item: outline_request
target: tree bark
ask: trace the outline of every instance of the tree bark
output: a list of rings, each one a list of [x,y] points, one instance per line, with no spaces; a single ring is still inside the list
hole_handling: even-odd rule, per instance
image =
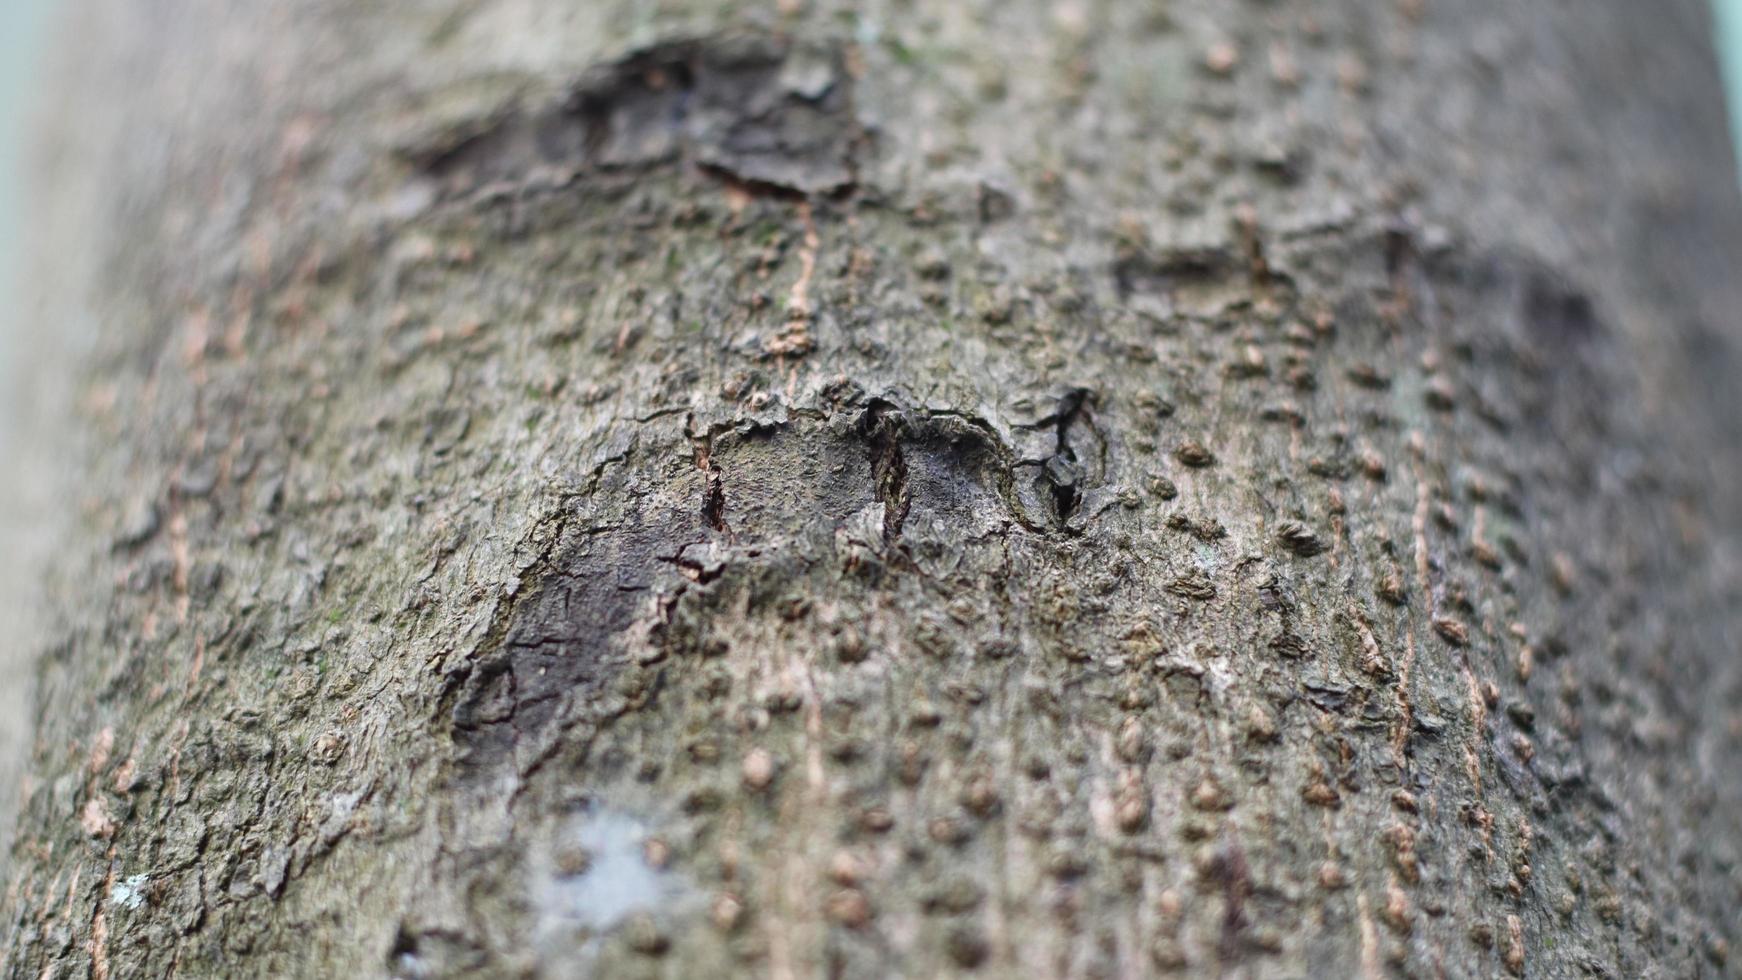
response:
[[[1737,331],[1742,218],[1703,5],[1695,0],[838,3],[94,1],[72,11],[47,153],[40,323],[60,334],[43,372],[73,380],[66,418],[37,440],[60,457],[66,530],[47,582],[31,775],[23,785],[0,928],[9,976],[947,976],[1727,976],[1742,900]]]

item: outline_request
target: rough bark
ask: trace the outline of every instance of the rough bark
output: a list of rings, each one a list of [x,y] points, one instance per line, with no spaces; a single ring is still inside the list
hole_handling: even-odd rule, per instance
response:
[[[77,339],[49,361],[79,378],[76,419],[47,441],[64,457],[69,530],[51,571],[36,726],[0,926],[9,975],[898,975],[1729,976],[1742,878],[1736,369],[1742,224],[1702,5],[1692,0],[946,3],[173,2],[84,4],[75,12],[48,183],[55,224],[42,316]]]

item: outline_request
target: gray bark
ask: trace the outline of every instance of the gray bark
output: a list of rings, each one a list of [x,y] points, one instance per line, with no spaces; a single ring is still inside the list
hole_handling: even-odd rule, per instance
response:
[[[37,465],[58,474],[65,530],[47,569],[31,775],[23,785],[0,928],[8,975],[797,976],[1729,976],[1742,882],[1737,329],[1742,222],[1702,4],[1691,0],[946,3],[111,2],[73,11],[44,163],[43,390],[66,378],[65,418],[38,435]]]

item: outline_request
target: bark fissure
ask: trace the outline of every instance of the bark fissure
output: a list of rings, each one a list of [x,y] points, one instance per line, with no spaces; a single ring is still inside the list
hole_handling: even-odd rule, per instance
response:
[[[898,543],[912,502],[908,482],[907,463],[902,450],[902,439],[906,424],[904,416],[892,403],[874,399],[860,417],[860,430],[870,446],[872,472],[876,496],[883,507],[882,533],[884,544],[893,546]]]

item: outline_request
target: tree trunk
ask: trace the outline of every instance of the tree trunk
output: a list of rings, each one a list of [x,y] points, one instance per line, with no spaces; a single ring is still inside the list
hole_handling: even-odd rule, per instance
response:
[[[1742,921],[1738,369],[1742,217],[1703,5],[1695,0],[1162,2],[340,2],[84,2],[71,14],[45,167],[42,376],[76,380],[37,457],[65,460],[34,729],[0,927],[9,976],[613,976],[1720,976]]]

